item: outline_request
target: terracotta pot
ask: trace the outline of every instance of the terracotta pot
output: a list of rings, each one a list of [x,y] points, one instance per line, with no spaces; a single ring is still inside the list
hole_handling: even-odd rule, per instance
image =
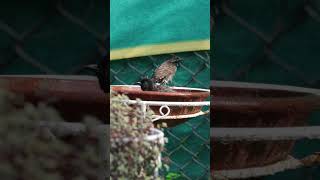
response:
[[[138,86],[114,85],[116,86],[112,86],[112,90],[118,93],[127,95],[131,100],[140,99],[146,101],[156,101],[179,102],[201,102],[210,96],[210,92],[206,90],[202,89],[190,88],[186,88],[172,87],[176,92],[168,92],[146,91],[142,91],[140,87]],[[169,116],[188,115],[200,112],[202,108],[201,106],[194,106],[184,107],[172,106],[170,112]],[[183,123],[188,119],[171,119],[169,120],[164,120],[156,121],[156,123],[160,123],[165,122],[171,127]],[[160,106],[150,106],[156,115],[160,115],[159,110]],[[166,113],[166,111],[163,112]]]
[[[313,110],[320,105],[319,95],[319,90],[310,89],[286,86],[281,86],[261,84],[212,81],[211,86],[212,99],[211,102],[211,113],[212,111],[211,124],[212,127],[282,127],[303,126],[307,125],[307,121],[308,117]],[[227,143],[218,142],[211,138],[212,167],[216,170],[223,170],[238,169],[268,165],[284,159],[288,156],[294,145],[294,141],[271,141],[249,142],[235,142]]]
[[[0,75],[0,88],[8,90],[17,94],[23,95],[26,101],[36,104],[42,101],[47,102],[58,110],[66,121],[73,122],[82,121],[84,115],[91,115],[97,117],[105,123],[107,122],[107,115],[109,112],[109,108],[107,108],[109,97],[100,90],[98,83],[95,77],[85,76],[68,76],[26,75]]]

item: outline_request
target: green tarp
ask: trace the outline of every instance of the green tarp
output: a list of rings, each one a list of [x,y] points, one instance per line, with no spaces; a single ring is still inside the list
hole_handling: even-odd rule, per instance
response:
[[[111,0],[110,7],[110,34],[111,60],[159,54],[201,50],[208,50],[210,47],[210,0],[177,0],[173,1],[169,0],[154,1],[138,0]]]

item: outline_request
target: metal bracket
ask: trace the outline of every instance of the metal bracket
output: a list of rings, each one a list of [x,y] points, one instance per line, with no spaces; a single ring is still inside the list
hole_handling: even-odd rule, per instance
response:
[[[179,107],[184,106],[210,106],[210,101],[196,102],[178,102],[158,101],[150,101],[132,100],[128,100],[124,101],[121,101],[128,104],[136,104],[140,105],[144,113],[145,112],[146,112],[148,106],[160,106],[159,111],[160,115],[154,115],[153,118],[153,122],[158,120],[169,119],[180,119],[191,118],[207,114],[208,112],[209,114],[209,110],[205,111],[201,111],[193,114],[182,115],[172,116],[169,115],[171,111],[170,107],[173,106]]]

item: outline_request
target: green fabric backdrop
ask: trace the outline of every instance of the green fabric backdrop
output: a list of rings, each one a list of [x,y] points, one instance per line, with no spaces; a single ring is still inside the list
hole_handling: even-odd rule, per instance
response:
[[[111,50],[145,45],[170,43],[177,42],[195,40],[202,40],[209,39],[210,35],[209,26],[210,0],[177,0],[173,1],[169,0],[154,1],[138,0],[111,0],[110,7],[110,42]]]

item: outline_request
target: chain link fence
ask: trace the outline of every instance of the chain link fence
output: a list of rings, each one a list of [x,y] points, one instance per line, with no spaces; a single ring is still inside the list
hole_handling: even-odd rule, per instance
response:
[[[23,2],[14,0],[12,1],[2,1],[0,8],[1,10],[0,15],[0,74],[76,74],[80,73],[83,65],[94,63],[99,59],[107,52],[106,46],[107,32],[107,1],[58,1],[54,0],[41,2],[33,1]]]
[[[165,161],[169,164],[170,169],[166,176],[172,174],[179,176],[182,179],[208,179],[210,170],[210,163],[209,159],[210,155],[210,145],[209,134],[210,116],[208,113],[207,115],[193,118],[186,122],[175,127],[165,129],[165,135],[169,141],[163,154]],[[183,59],[183,61],[178,69],[171,85],[185,87],[209,88],[210,80],[210,56],[208,51],[202,51],[200,52],[195,52],[179,53],[175,55]],[[172,57],[171,55],[160,55],[156,56],[152,56],[121,60],[112,61],[110,67],[110,80],[111,84],[127,84],[131,85],[138,81],[145,76],[150,77],[155,69],[164,61]]]
[[[319,53],[317,50],[319,43],[319,24],[320,20],[319,9],[320,4],[315,1],[285,1],[277,2],[273,1],[269,2],[265,1],[254,3],[247,1],[242,2],[228,1],[217,1],[215,8],[215,12],[217,27],[213,42],[216,49],[215,55],[217,59],[216,66],[213,77],[216,79],[227,80],[236,80],[259,81],[278,83],[286,82],[290,84],[319,88],[320,86],[320,78],[317,70],[319,63],[318,59]],[[265,73],[262,77],[260,72]],[[229,59],[223,61],[219,59]],[[239,48],[237,52],[234,49]]]
[[[309,87],[316,88],[320,88],[320,80],[319,71],[320,63],[319,59],[320,55],[319,47],[320,43],[320,5],[319,1],[307,0],[277,1],[273,0],[253,1],[248,1],[220,0],[213,3],[212,13],[214,21],[212,40],[214,49],[214,71],[211,71],[213,79],[265,83],[282,84]],[[319,167],[315,167],[296,171],[285,172],[265,179],[319,179],[320,173]],[[313,152],[320,151],[319,141],[298,141],[293,155],[297,157],[302,157]],[[310,125],[319,125],[320,112],[315,112],[310,119]]]

